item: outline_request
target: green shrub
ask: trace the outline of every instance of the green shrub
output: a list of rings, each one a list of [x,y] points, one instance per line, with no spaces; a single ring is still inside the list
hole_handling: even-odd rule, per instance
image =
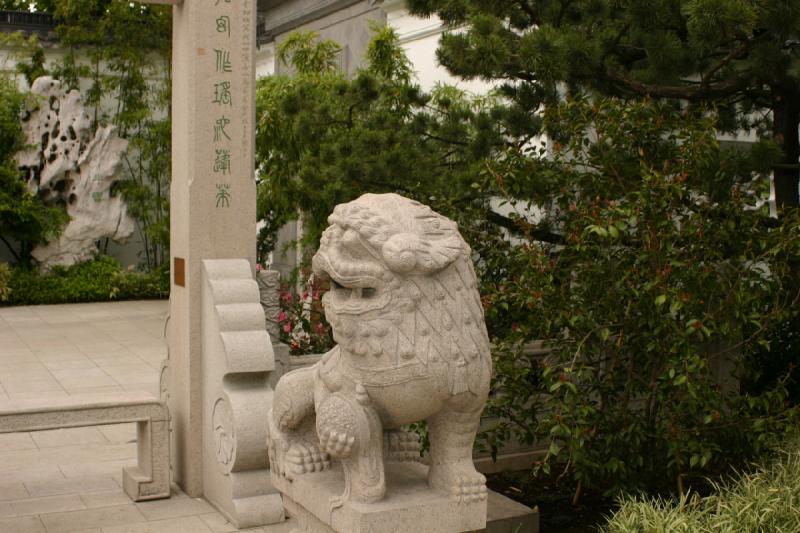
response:
[[[740,356],[765,339],[767,326],[781,320],[792,307],[791,266],[800,256],[800,221],[788,214],[779,227],[770,219],[766,203],[769,181],[754,152],[731,152],[716,141],[713,114],[677,110],[659,102],[573,99],[545,110],[542,117],[552,138],[552,154],[537,160],[525,153],[492,164],[494,186],[519,213],[530,212],[529,203],[516,199],[530,193],[532,206],[550,206],[536,226],[519,214],[519,227],[531,228],[525,241],[501,259],[507,273],[491,286],[484,277],[483,299],[488,320],[494,326],[495,389],[504,392],[491,398],[488,412],[500,421],[486,435],[491,450],[512,436],[525,443],[541,442],[549,446],[541,464],[544,471],[561,471],[576,484],[576,500],[584,489],[602,489],[606,494],[635,490],[684,492],[693,480],[743,465],[760,454],[771,435],[793,429],[798,411],[787,404],[787,389],[778,379],[753,394],[740,390],[733,378],[741,378]],[[523,351],[525,341],[542,338],[551,351],[546,359]],[[534,230],[544,225],[558,232],[548,243]],[[508,335],[499,329],[506,319]]]
[[[11,270],[8,264],[0,261],[0,303],[8,300],[10,292],[9,281],[11,277]]]
[[[789,447],[791,451],[781,453],[779,457],[751,473],[742,474],[732,482],[714,486],[716,493],[705,498],[685,496],[677,500],[670,500],[630,497],[622,499],[620,508],[609,520],[603,530],[607,533],[658,532],[725,533],[762,531],[789,532],[800,531],[800,447],[795,444]]]
[[[0,78],[0,240],[14,258],[15,263],[28,267],[32,264],[31,252],[35,246],[57,237],[69,217],[63,207],[52,207],[45,204],[40,197],[29,190],[27,184],[21,177],[14,158],[15,153],[26,145],[19,118],[21,109],[27,97],[19,91],[13,79],[3,74]],[[10,243],[15,241],[17,245],[13,247]]]
[[[149,299],[166,297],[169,292],[169,270],[164,268],[148,273],[125,270],[113,257],[101,256],[95,260],[66,267],[55,267],[48,273],[19,269],[12,270],[9,285],[11,293],[8,298],[8,303],[14,305],[50,304],[133,299]]]

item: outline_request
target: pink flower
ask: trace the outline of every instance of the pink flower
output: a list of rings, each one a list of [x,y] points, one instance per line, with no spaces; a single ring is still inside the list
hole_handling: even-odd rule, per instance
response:
[[[306,300],[308,297],[308,291],[304,291],[302,297],[303,300]]]
[[[322,322],[317,322],[315,325],[315,329],[318,334],[321,335],[325,333],[325,327]]]
[[[284,321],[288,319],[288,317],[287,313],[281,310],[278,315],[278,321],[279,323]]]
[[[286,292],[281,295],[281,299],[287,304],[291,304],[293,300],[292,294],[290,292]]]
[[[291,333],[292,329],[291,322],[287,322],[283,327],[283,331],[286,333]]]
[[[312,295],[312,299],[315,301],[319,300],[320,294],[319,296],[319,291],[313,291]]]
[[[264,270],[264,267],[261,265],[262,264],[257,262],[256,265],[256,271],[258,272]]]

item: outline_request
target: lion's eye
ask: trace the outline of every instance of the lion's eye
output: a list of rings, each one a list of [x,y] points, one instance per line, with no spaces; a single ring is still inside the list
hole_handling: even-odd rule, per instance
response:
[[[342,285],[336,281],[332,279],[332,285],[334,290],[338,293],[342,294],[347,295],[350,293],[351,289]]]
[[[367,287],[361,289],[361,294],[362,298],[370,298],[376,295],[377,291],[375,288]]]

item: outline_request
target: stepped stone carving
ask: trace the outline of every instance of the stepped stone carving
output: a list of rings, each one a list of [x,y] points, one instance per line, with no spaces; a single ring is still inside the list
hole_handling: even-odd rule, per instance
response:
[[[276,341],[280,338],[279,333],[278,317],[280,310],[280,272],[273,270],[259,270],[256,275],[260,297],[260,302],[264,311],[267,331],[272,339]]]
[[[243,259],[207,259],[202,261],[203,285],[201,327],[203,337],[202,348],[203,455],[202,459],[203,495],[218,508],[228,520],[241,529],[283,521],[284,515],[280,495],[271,483],[267,450],[268,426],[263,413],[270,405],[273,391],[269,383],[271,373],[274,369],[274,355],[271,340],[265,329],[264,313],[259,300],[258,286],[251,273],[249,260]]]
[[[386,464],[419,459],[419,443],[415,435],[402,431],[403,426],[426,419],[431,443],[428,485],[465,508],[482,508],[485,520],[486,479],[475,470],[472,460],[472,446],[489,389],[491,363],[488,339],[469,250],[455,223],[419,203],[394,194],[366,195],[335,208],[313,261],[314,275],[330,279],[331,289],[322,299],[337,345],[314,366],[289,372],[277,383],[270,418],[270,458],[273,478],[279,488],[330,468],[332,459],[342,464],[344,485],[341,494],[330,502],[330,512],[349,503],[358,502],[352,513],[362,513],[363,505],[381,501],[387,494]]]
[[[107,236],[117,242],[124,242],[134,233],[134,224],[120,195],[116,195],[115,184],[122,179],[119,169],[122,157],[127,147],[127,141],[118,137],[113,126],[100,126],[92,136],[92,121],[81,101],[81,94],[76,90],[66,92],[59,81],[49,77],[41,77],[34,81],[31,92],[38,97],[38,107],[26,111],[22,116],[24,133],[28,147],[17,154],[18,166],[24,173],[29,189],[47,204],[64,206],[70,218],[60,237],[33,250],[33,256],[45,267],[56,265],[67,265],[91,259],[97,251],[96,241]]]

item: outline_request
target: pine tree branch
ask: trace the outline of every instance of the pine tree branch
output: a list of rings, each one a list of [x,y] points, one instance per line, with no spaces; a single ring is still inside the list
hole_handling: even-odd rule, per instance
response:
[[[660,98],[668,98],[681,99],[694,102],[729,96],[748,87],[750,80],[742,77],[729,78],[705,87],[701,84],[696,86],[664,85],[646,84],[633,79],[607,68],[606,75],[609,80],[622,88],[639,95]]]
[[[429,139],[438,141],[447,144],[455,145],[460,146],[467,146],[468,144],[467,142],[459,141],[445,138],[426,132],[421,135]]]
[[[552,244],[563,244],[565,241],[562,235],[531,225],[523,229],[519,222],[498,213],[489,208],[486,213],[488,221],[492,223],[508,230],[518,235],[525,235],[531,237],[536,240],[546,242]]]
[[[718,72],[733,61],[745,57],[749,52],[754,39],[748,40],[741,46],[733,49],[720,60],[705,71],[701,76],[701,80],[700,84],[704,89],[708,89],[712,76]]]

